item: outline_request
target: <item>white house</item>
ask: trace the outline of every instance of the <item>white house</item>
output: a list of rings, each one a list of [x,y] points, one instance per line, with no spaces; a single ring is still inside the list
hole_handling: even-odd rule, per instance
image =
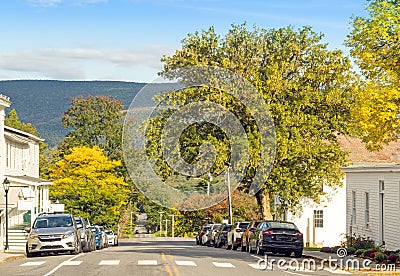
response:
[[[395,163],[399,163],[400,143],[391,143],[379,152],[369,152],[359,138],[340,136],[338,139],[342,149],[349,152],[350,166],[343,168],[345,175],[341,186],[334,189],[324,186],[324,190],[327,194],[319,204],[307,199],[303,199],[301,212],[294,214],[289,214],[288,219],[294,222],[304,234],[304,241],[306,246],[333,246],[340,245],[346,234],[359,235],[372,238],[378,245],[385,241],[388,248],[399,247],[400,211],[400,179],[399,166]],[[383,184],[387,190],[379,192],[379,185]],[[367,229],[365,219],[368,213],[369,220]],[[391,223],[387,220],[395,218]],[[355,213],[354,218],[351,212]]]
[[[43,140],[33,135],[4,125],[5,109],[10,107],[11,103],[8,97],[0,94],[0,242],[0,249],[3,249],[6,230],[6,211],[5,192],[3,182],[8,181],[10,185],[8,193],[8,226],[12,228],[21,225],[32,223],[37,214],[44,211],[48,211],[50,204],[48,196],[48,188],[53,182],[39,178],[39,142]]]

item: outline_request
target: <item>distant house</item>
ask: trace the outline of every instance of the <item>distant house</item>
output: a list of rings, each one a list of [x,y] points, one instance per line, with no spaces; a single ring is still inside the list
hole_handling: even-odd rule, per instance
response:
[[[392,143],[379,152],[369,152],[359,138],[340,136],[339,141],[342,149],[349,152],[350,166],[343,168],[345,174],[342,187],[332,188],[324,186],[323,188],[327,195],[321,199],[320,205],[308,199],[303,199],[301,212],[294,214],[289,214],[288,219],[296,223],[304,235],[305,246],[333,246],[340,245],[346,234],[359,235],[372,238],[378,245],[385,241],[388,248],[399,247],[400,211],[400,181],[399,164],[400,142]],[[384,187],[385,191],[379,191],[380,187]],[[391,218],[397,218],[391,222],[387,221]],[[369,219],[367,224],[365,219]]]
[[[5,109],[10,107],[11,103],[8,97],[0,94],[0,242],[0,249],[2,249],[6,231],[5,227],[6,215],[5,193],[3,183],[7,179],[10,183],[10,188],[8,194],[8,221],[9,229],[18,228],[17,226],[29,225],[40,212],[48,211],[50,205],[48,189],[53,182],[39,178],[39,142],[43,140],[36,136],[4,125]]]

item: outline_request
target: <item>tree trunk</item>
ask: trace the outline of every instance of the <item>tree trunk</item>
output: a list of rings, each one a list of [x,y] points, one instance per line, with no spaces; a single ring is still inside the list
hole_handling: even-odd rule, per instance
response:
[[[263,188],[256,193],[256,196],[257,202],[261,210],[263,220],[272,220],[273,218],[271,213],[270,204],[270,199],[268,191]]]

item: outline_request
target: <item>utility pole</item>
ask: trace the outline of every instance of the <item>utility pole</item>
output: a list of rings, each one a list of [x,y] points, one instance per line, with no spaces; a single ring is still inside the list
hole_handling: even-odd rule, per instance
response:
[[[162,217],[164,212],[162,211],[157,212],[160,214],[160,235],[161,237],[162,229]]]
[[[133,213],[131,210],[130,215],[130,234],[133,234],[133,228],[132,230],[133,226],[132,228],[133,224]]]
[[[173,214],[169,216],[171,216],[171,227],[172,231],[171,229],[172,233],[171,232],[172,236],[173,238],[174,236],[174,216],[176,215]]]
[[[167,229],[169,219],[165,219],[165,237],[167,237],[168,227]]]
[[[211,174],[212,173],[208,172],[209,182],[208,180],[207,191],[207,195],[210,195],[210,186],[213,179]]]

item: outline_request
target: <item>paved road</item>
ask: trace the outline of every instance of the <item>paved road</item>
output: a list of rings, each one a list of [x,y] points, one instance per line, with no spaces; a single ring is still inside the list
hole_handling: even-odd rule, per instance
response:
[[[231,276],[236,275],[275,275],[279,276],[302,275],[333,275],[331,271],[298,271],[278,269],[275,264],[274,270],[263,270],[258,267],[257,262],[261,257],[242,252],[194,245],[194,240],[182,239],[132,239],[128,240],[120,240],[119,247],[112,247],[94,252],[76,255],[53,255],[22,259],[16,260],[0,265],[0,275],[43,275],[47,276],[54,275],[88,276],[93,275],[99,276],[104,275],[110,276],[137,275],[164,275],[168,276],[201,275]],[[284,257],[278,256],[273,256],[278,259]]]

